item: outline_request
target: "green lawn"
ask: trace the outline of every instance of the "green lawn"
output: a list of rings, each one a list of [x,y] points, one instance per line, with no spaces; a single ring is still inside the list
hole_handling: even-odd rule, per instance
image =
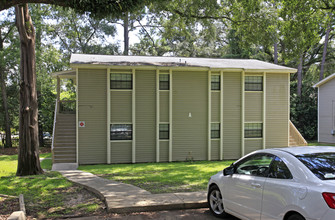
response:
[[[130,164],[104,165],[96,165],[80,166],[78,169],[92,173],[105,178],[125,183],[129,183],[154,193],[181,192],[206,190],[207,184],[210,177],[230,165],[234,161],[201,161],[197,162],[184,162],[162,163],[152,163]]]
[[[82,191],[82,187],[75,186],[61,175],[57,172],[48,171],[41,175],[19,177],[15,176],[17,167],[17,155],[8,156],[4,155],[0,157],[0,194],[16,196],[20,194],[24,195],[27,212],[28,215],[39,219],[46,218],[60,217],[68,214],[73,215],[77,213],[93,213],[99,209],[101,210],[101,206],[102,202],[98,199],[93,199],[89,201],[84,200],[80,203],[76,204],[72,204],[71,200],[76,199],[78,193]],[[42,169],[51,169],[51,159],[46,159],[41,162]],[[40,158],[51,158],[50,152],[45,154],[40,154]],[[0,207],[0,214],[1,212],[1,205]]]
[[[315,141],[310,141],[312,142],[308,142],[308,146],[335,146],[335,144],[327,143],[322,143]]]

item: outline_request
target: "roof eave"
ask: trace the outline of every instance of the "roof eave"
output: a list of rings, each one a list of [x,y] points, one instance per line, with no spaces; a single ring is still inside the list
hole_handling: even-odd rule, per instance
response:
[[[321,86],[334,78],[335,78],[335,73],[334,73],[329,76],[320,81],[311,87],[315,88],[319,88]]]

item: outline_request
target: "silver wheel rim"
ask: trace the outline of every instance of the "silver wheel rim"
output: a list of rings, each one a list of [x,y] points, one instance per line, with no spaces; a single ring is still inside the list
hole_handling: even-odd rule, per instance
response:
[[[212,209],[214,213],[219,215],[223,213],[224,211],[223,203],[221,194],[219,190],[216,189],[211,192],[209,200],[210,202],[211,209]]]

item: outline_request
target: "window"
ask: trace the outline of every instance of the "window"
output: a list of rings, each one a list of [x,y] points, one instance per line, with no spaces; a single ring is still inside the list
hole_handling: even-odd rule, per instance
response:
[[[170,75],[168,74],[160,74],[159,77],[159,89],[162,90],[169,90],[170,84],[169,86],[170,82],[169,84],[170,80]]]
[[[220,138],[220,123],[211,123],[211,137],[212,139],[219,138]]]
[[[212,75],[211,78],[211,90],[220,90],[220,75]]]
[[[245,127],[244,134],[245,138],[262,138],[263,134],[262,135],[263,131],[262,127],[263,127],[262,123],[245,123]]]
[[[111,73],[111,89],[132,89],[132,74]]]
[[[132,140],[132,125],[130,124],[111,124],[110,139],[113,140]]]
[[[245,76],[245,91],[263,91],[263,77],[261,76]]]
[[[240,174],[256,176],[267,177],[270,165],[273,159],[273,155],[263,154],[255,154],[257,155],[252,155],[240,162],[236,165],[235,173]]]
[[[159,139],[169,139],[169,124],[160,124],[159,127]]]
[[[293,178],[291,173],[286,165],[279,157],[275,157],[272,162],[269,171],[269,176],[267,176],[271,178],[284,179],[291,179]]]

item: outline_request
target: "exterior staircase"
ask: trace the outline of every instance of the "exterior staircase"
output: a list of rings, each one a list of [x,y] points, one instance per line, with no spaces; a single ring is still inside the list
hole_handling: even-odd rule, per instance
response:
[[[76,163],[76,114],[67,114],[57,113],[55,125],[55,129],[53,139],[53,165],[61,163],[67,164],[70,163]]]
[[[289,132],[290,136],[289,141],[289,146],[307,146],[308,144],[307,142],[291,121],[289,122],[290,124]]]

